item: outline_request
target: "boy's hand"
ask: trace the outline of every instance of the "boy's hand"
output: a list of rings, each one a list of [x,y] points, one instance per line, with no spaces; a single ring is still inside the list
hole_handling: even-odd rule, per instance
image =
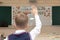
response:
[[[33,5],[31,6],[32,8],[31,12],[35,15],[39,14],[38,13],[37,7]]]
[[[27,10],[23,13],[27,15],[30,14],[30,11]]]

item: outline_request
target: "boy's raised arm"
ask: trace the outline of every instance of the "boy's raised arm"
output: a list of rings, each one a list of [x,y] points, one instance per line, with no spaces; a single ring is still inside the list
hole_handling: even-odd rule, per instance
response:
[[[42,24],[40,19],[38,15],[38,13],[37,6],[36,8],[33,4],[32,8],[32,12],[35,17],[35,21],[36,25],[35,28],[33,28],[30,32],[30,33],[32,40],[34,40],[34,39],[41,31]]]

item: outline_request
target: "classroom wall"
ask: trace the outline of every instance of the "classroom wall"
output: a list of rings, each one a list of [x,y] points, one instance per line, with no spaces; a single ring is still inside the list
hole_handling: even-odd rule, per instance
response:
[[[3,2],[1,3],[0,4],[0,6],[29,6],[30,4],[29,5],[29,0],[21,0],[23,1],[19,0],[0,0],[0,2]],[[37,0],[37,5],[40,6],[46,7],[44,6],[48,7],[49,5],[49,7],[54,6],[59,6],[60,4],[60,0]],[[52,17],[51,19],[52,15],[52,13],[50,17],[43,17],[41,18],[43,26],[44,25],[52,25]],[[43,18],[43,19],[42,20],[42,18]],[[48,19],[45,19],[46,18]],[[46,21],[45,22],[45,20],[46,20]]]
[[[23,6],[23,5],[29,6],[29,3],[28,0],[0,0],[0,6]],[[37,0],[37,5],[39,5],[39,6],[60,6],[60,0]],[[2,29],[0,29],[0,33],[5,33],[5,35],[10,34],[9,30],[11,30],[13,32],[15,29],[6,29],[6,28],[2,28]],[[47,20],[50,20],[50,22],[48,23],[49,25],[52,24],[50,23],[51,22],[51,19],[47,19]],[[45,21],[44,24],[45,24]],[[3,2],[1,3],[1,2]],[[43,20],[45,20],[43,19]],[[5,32],[5,31],[7,31]],[[13,30],[13,31],[12,30]]]
[[[0,0],[0,2],[3,2],[1,3],[0,4],[0,6],[29,6],[30,4],[29,5],[29,0],[21,0],[23,1],[19,0]],[[50,6],[59,6],[60,4],[60,0],[37,0],[37,5],[40,6],[47,6],[45,7]],[[50,20],[52,20],[50,16],[50,19],[45,20],[48,22],[46,23],[44,18],[44,16],[42,20],[43,20],[42,23],[43,21],[43,25],[51,25],[52,23],[52,21]],[[52,16],[52,15],[51,14],[51,16]]]
[[[2,2],[4,3],[0,3],[0,5],[1,5],[5,6],[3,5],[7,6],[5,5],[9,6],[7,5],[11,6],[9,5],[13,6],[17,6],[24,5],[29,5],[29,0],[21,0],[23,1],[19,0],[0,0],[0,2]],[[60,0],[37,0],[37,4],[41,6],[59,6],[60,4]]]

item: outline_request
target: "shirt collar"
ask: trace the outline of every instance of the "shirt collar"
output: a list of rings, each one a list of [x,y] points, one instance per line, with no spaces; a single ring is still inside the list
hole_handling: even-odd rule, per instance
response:
[[[16,29],[15,34],[20,34],[27,31],[23,30],[17,30]]]

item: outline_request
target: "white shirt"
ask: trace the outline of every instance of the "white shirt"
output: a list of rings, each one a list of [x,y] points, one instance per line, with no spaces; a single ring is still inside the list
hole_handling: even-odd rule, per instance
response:
[[[42,25],[41,20],[40,20],[38,15],[35,15],[35,18],[36,24],[35,28],[31,29],[33,30],[29,32],[30,34],[31,39],[34,40],[37,35],[41,32],[41,29]],[[15,34],[19,34],[23,32],[27,32],[24,30],[17,30],[16,29]],[[8,40],[8,38],[7,36],[6,39],[3,40]]]

